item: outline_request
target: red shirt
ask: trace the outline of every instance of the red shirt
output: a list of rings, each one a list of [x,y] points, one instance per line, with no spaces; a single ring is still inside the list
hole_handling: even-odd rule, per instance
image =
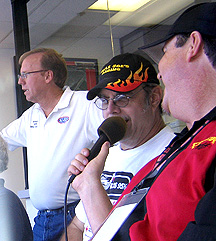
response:
[[[195,220],[194,216],[194,212],[199,201],[206,193],[204,186],[206,178],[206,174],[212,163],[215,158],[216,150],[216,121],[212,121],[199,132],[193,139],[190,144],[177,155],[164,169],[151,186],[146,197],[146,204],[147,212],[144,219],[133,224],[130,229],[130,237],[132,241],[146,240],[151,241],[170,241],[177,240],[186,227],[189,222]],[[131,181],[121,197],[131,191],[148,173],[154,167],[157,157],[140,170]]]

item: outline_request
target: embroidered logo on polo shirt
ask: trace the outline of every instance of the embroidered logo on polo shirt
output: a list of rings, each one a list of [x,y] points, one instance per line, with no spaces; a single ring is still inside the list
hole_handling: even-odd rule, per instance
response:
[[[61,117],[58,119],[58,123],[62,124],[66,123],[69,119],[69,117],[67,116],[63,116],[65,117]]]
[[[89,238],[88,239],[92,238],[93,235],[91,227],[88,225],[87,225],[85,229],[85,237]]]
[[[38,121],[33,121],[31,125],[30,124],[30,128],[37,128],[38,126]]]
[[[207,147],[207,146],[215,144],[216,140],[216,137],[210,137],[202,141],[193,143],[192,148],[193,149],[201,149]]]

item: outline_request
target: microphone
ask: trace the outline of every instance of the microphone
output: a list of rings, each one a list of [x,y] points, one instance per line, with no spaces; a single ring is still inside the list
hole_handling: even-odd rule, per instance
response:
[[[107,141],[109,141],[111,145],[119,141],[124,137],[126,130],[127,126],[125,120],[122,118],[118,116],[112,116],[114,117],[110,117],[104,120],[97,130],[99,137],[98,139],[90,151],[90,155],[86,158],[90,161],[96,157],[100,151],[101,148],[103,144]],[[73,183],[72,182],[76,176],[75,174],[72,174],[69,179],[68,182],[71,183]]]

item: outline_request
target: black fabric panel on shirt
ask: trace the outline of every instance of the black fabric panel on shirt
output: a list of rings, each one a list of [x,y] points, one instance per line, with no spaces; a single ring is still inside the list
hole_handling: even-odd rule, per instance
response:
[[[204,186],[206,192],[207,192],[214,186],[214,182],[216,182],[216,158],[215,158],[206,174],[206,178]]]

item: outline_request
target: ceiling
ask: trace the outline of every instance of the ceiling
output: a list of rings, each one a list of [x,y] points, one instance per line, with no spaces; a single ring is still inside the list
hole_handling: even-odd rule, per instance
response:
[[[108,21],[109,15],[107,11],[91,10],[86,9],[96,0],[30,0],[27,5],[28,11],[29,23],[30,41],[31,49],[48,44],[58,47],[57,51],[62,52],[66,51],[76,43],[84,38],[93,38],[110,39],[110,26],[104,23]],[[143,26],[150,29],[159,23],[162,25],[169,25],[175,20],[181,10],[195,3],[206,1],[186,0],[152,0],[148,7],[144,7],[129,15],[126,12],[121,14],[126,14],[126,18],[124,18],[116,24],[112,23],[111,26],[113,38],[118,40],[134,31],[139,27]],[[0,49],[14,49],[14,43],[13,28],[11,4],[11,0],[0,0]],[[110,13],[110,17],[119,14],[119,12],[111,11]],[[145,20],[143,20],[143,16],[146,16]],[[175,6],[175,10],[171,9]]]

